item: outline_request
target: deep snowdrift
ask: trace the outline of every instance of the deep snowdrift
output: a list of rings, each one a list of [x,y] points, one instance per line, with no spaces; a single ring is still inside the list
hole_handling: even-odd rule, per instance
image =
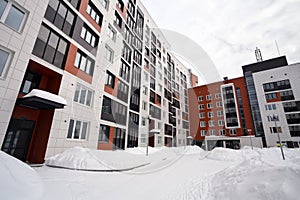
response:
[[[187,190],[183,191],[178,199],[184,198],[189,199],[207,199],[216,200],[220,199],[227,200],[253,199],[260,200],[272,200],[277,199],[294,200],[299,199],[300,193],[299,187],[300,183],[300,153],[299,149],[284,149],[286,160],[282,160],[281,153],[279,148],[261,149],[255,149],[245,148],[241,150],[236,150],[217,148],[207,154],[207,158],[221,161],[219,162],[232,161],[232,166],[225,169],[217,173],[209,175],[204,178],[195,178],[186,186]]]
[[[32,200],[37,199],[41,199],[43,192],[43,183],[40,178],[38,174],[31,168],[26,164],[12,157],[1,151],[0,152],[0,199],[6,200],[11,199],[11,200],[18,199],[28,199]]]

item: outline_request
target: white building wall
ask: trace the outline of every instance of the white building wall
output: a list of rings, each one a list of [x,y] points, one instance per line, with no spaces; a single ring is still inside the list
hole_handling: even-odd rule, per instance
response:
[[[282,133],[280,133],[280,137],[283,142],[290,141],[300,142],[300,137],[291,137],[286,119],[285,113],[283,107],[282,101],[277,102],[267,103],[265,97],[265,93],[263,88],[263,84],[266,83],[278,81],[288,79],[290,80],[291,88],[293,92],[295,99],[290,101],[300,101],[300,63],[294,64],[264,71],[253,73],[253,79],[254,81],[261,113],[264,131],[266,136],[267,146],[272,147],[277,145],[278,138],[277,134],[270,133],[270,127],[275,127],[275,121],[268,121],[268,116],[278,115],[279,121],[276,122],[277,126],[282,128]],[[276,110],[266,110],[265,105],[276,104]],[[283,102],[289,102],[288,100]]]
[[[19,91],[27,66],[39,29],[40,25],[42,21],[45,10],[49,0],[16,0],[12,1],[8,1],[21,8],[26,13],[25,18],[22,23],[22,27],[18,32],[9,27],[3,22],[0,23],[0,48],[10,52],[11,54],[8,64],[4,70],[3,74],[0,78],[0,144],[2,144],[5,136],[5,131],[7,129]]]

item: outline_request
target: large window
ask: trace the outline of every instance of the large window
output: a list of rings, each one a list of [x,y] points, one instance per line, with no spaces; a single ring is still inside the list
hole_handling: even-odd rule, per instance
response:
[[[119,79],[118,85],[118,89],[117,98],[127,103],[128,101],[128,92],[129,88],[128,85],[127,85],[123,82],[120,80]]]
[[[88,131],[89,127],[89,122],[86,122],[78,120],[71,119],[69,125],[69,127],[67,137],[68,139],[81,140],[86,140],[87,138]]]
[[[66,58],[69,45],[69,43],[63,38],[58,34],[45,25],[43,24],[42,24],[33,50],[33,54],[37,56],[54,65],[59,68],[64,68],[64,63]]]
[[[10,64],[11,56],[12,58],[12,53],[9,51],[5,49],[3,49],[0,45],[0,78],[4,77],[6,73],[8,66]]]
[[[58,0],[50,0],[45,14],[45,18],[52,22],[53,24],[65,33],[70,36],[73,28],[75,19],[75,15],[71,9],[64,3]]]
[[[85,25],[82,27],[81,34],[82,35],[80,35],[82,39],[83,39],[89,44],[93,47],[97,46],[99,38],[90,28],[87,28],[89,27]]]
[[[14,30],[18,32],[20,32],[22,29],[24,25],[27,13],[24,9],[12,1],[4,0],[0,0],[0,21]]]
[[[93,91],[92,91],[86,87],[82,86],[81,84],[77,84],[74,96],[74,101],[84,105],[91,106],[92,102],[93,95]]]
[[[74,66],[78,68],[83,71],[92,76],[94,71],[94,60],[93,60],[86,55],[82,52],[79,49],[77,52],[75,61]]]
[[[110,127],[106,125],[100,125],[100,129],[99,134],[98,141],[102,143],[108,143],[109,141],[110,131]]]

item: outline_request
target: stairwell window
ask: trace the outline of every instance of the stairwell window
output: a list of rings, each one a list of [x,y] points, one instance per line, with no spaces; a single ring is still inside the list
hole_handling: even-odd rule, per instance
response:
[[[89,127],[89,122],[86,122],[78,120],[70,119],[69,127],[67,137],[67,139],[82,140],[86,140],[87,138],[88,131]]]
[[[112,49],[107,45],[105,47],[105,57],[109,62],[113,62],[113,57],[114,53]]]
[[[26,18],[28,12],[23,8],[15,3],[16,2],[5,0],[0,0],[0,21],[9,27],[18,32],[21,32],[24,26]]]

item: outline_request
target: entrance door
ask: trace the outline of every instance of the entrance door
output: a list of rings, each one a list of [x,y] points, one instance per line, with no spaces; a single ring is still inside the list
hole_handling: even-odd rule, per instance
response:
[[[12,118],[11,120],[8,128],[6,134],[1,150],[23,161],[26,161],[26,159],[31,139],[34,127],[34,121],[22,119],[18,119]]]

